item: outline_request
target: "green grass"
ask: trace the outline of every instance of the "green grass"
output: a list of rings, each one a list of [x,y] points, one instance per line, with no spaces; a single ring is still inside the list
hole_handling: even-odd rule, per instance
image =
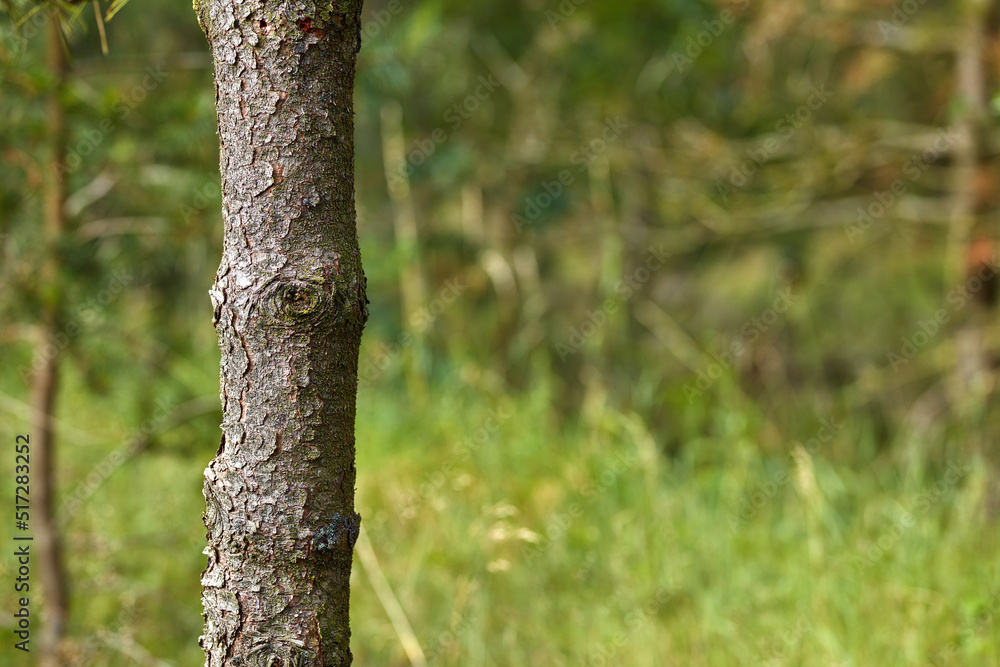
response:
[[[670,456],[638,416],[620,411],[594,391],[576,423],[560,427],[552,417],[550,388],[542,383],[526,394],[507,393],[498,379],[469,367],[436,381],[425,404],[401,394],[392,379],[377,382],[360,397],[357,429],[358,477],[357,504],[379,564],[431,664],[479,667],[529,665],[1000,665],[1000,573],[995,522],[985,515],[993,479],[980,458],[947,457],[953,433],[902,456],[880,456],[860,468],[835,452],[849,452],[868,425],[848,417],[831,441],[809,454],[806,443],[761,447],[764,420],[755,412],[700,406],[706,412],[689,424],[711,423],[712,429],[682,433],[683,446]],[[212,453],[213,418],[170,434],[108,475],[67,525],[66,549],[75,602],[70,630],[77,664],[132,665],[139,650],[175,665],[202,664],[199,574],[203,567],[201,473]],[[352,578],[353,647],[358,665],[408,665],[401,643],[358,558]],[[128,428],[100,423],[95,415],[75,424],[103,437],[76,448],[64,444],[64,494],[129,437]],[[83,413],[70,373],[65,414]]]
[[[380,563],[425,650],[441,665],[833,665],[1000,664],[995,637],[1000,628],[1000,572],[995,529],[983,512],[989,480],[981,460],[960,461],[962,476],[945,482],[945,471],[928,465],[926,475],[908,480],[885,461],[859,471],[825,461],[823,452],[762,456],[748,427],[752,416],[720,415],[729,432],[689,441],[680,458],[667,459],[638,419],[602,404],[575,428],[563,433],[550,426],[545,391],[520,399],[456,383],[439,389],[442,404],[408,415],[396,402],[363,403],[358,423],[359,505]],[[407,665],[400,641],[357,562],[353,597],[354,643],[358,664]],[[500,405],[515,414],[464,462],[453,450]],[[737,521],[743,497],[762,504],[749,520]],[[850,429],[841,429],[831,447],[850,445]],[[772,498],[751,495],[777,477]]]

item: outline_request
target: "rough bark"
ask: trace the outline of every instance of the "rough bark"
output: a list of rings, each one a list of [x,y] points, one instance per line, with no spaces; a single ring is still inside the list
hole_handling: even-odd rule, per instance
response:
[[[316,4],[307,0],[201,0],[195,7],[213,53],[220,138],[225,251],[211,293],[221,351],[222,443],[205,476],[208,565],[202,578],[206,626],[201,640],[208,666],[344,666],[352,664],[348,612],[351,559],[361,517],[354,513],[354,431],[358,351],[368,310],[356,230],[354,201],[352,93],[362,0]]]
[[[57,525],[54,517],[55,461],[56,445],[53,418],[56,404],[60,359],[58,346],[51,346],[50,354],[43,354],[44,362],[33,379],[32,394],[32,450],[35,460],[32,495],[34,504],[33,525],[38,554],[39,578],[45,601],[45,620],[39,640],[39,666],[48,667],[58,665],[58,645],[64,631],[68,612],[68,599]],[[66,218],[64,211],[65,187],[59,168],[65,163],[66,151],[64,114],[60,97],[67,73],[62,37],[58,20],[50,15],[47,24],[47,63],[55,81],[46,101],[47,131],[50,152],[43,199],[45,254],[40,274],[43,297],[39,343],[40,351],[49,346],[60,332],[61,289],[58,266],[58,243],[65,232]]]

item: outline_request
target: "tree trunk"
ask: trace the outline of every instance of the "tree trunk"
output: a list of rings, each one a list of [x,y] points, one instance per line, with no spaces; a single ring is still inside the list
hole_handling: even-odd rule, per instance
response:
[[[225,249],[211,294],[221,350],[222,443],[205,476],[208,565],[202,578],[206,627],[201,641],[208,666],[350,666],[349,576],[360,518],[354,511],[354,421],[360,339],[367,316],[365,286],[355,225],[352,94],[362,0],[341,0],[319,5],[303,0],[243,0],[236,2],[201,0],[194,5],[213,52],[220,140]]]
[[[34,530],[39,559],[39,578],[45,601],[45,620],[39,640],[39,666],[52,667],[58,664],[58,645],[64,631],[68,612],[68,599],[57,525],[54,517],[55,461],[55,437],[53,419],[57,394],[60,357],[59,346],[54,344],[60,332],[61,288],[59,274],[58,244],[65,231],[66,223],[64,210],[65,186],[60,170],[66,159],[65,123],[60,97],[66,78],[66,64],[59,22],[55,15],[50,15],[47,22],[47,64],[55,80],[46,102],[47,130],[50,150],[43,204],[45,254],[40,276],[43,296],[39,345],[39,352],[45,360],[33,379],[32,392],[32,452],[35,456],[34,505]]]

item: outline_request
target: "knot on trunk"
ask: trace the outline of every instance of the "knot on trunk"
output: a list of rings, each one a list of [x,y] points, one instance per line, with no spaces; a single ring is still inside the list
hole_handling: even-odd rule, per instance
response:
[[[263,299],[263,310],[274,319],[292,325],[312,321],[317,322],[336,313],[336,301],[333,297],[336,290],[332,282],[295,279],[282,279],[267,292]]]
[[[307,665],[315,664],[315,654],[307,648],[290,644],[268,635],[259,635],[254,633],[250,640],[250,648],[244,659],[238,656],[232,659],[231,663],[238,667],[303,667]]]

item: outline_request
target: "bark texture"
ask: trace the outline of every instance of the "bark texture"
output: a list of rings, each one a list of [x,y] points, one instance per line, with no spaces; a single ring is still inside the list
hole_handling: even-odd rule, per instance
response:
[[[362,0],[338,0],[320,5],[306,0],[201,0],[194,5],[213,52],[220,140],[225,249],[211,294],[221,350],[222,442],[205,475],[208,564],[202,578],[206,626],[201,640],[208,667],[350,666],[349,575],[360,518],[354,511],[354,432],[358,350],[367,315],[365,286],[356,231],[354,198],[352,94]]]

